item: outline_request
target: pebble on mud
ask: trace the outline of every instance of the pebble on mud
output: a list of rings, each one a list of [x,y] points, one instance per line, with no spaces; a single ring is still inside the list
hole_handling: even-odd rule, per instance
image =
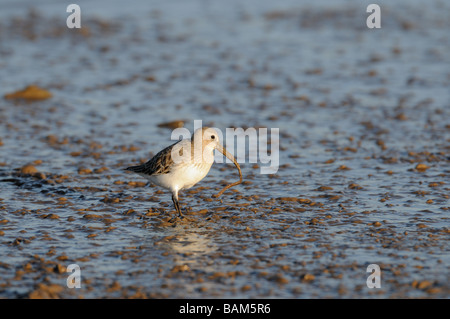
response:
[[[40,179],[46,179],[46,175],[43,173],[38,171],[34,165],[28,164],[20,168],[20,174],[25,175],[30,175],[34,177],[36,177]]]
[[[165,128],[173,129],[180,128],[184,126],[184,121],[182,120],[177,120],[175,121],[163,123],[158,124],[158,127]]]
[[[429,281],[425,280],[420,282],[416,280],[414,280],[412,284],[413,287],[419,289],[424,289],[428,288],[432,286],[432,283]]]
[[[420,172],[424,172],[430,167],[425,164],[421,163],[420,163],[416,165],[415,169]]]
[[[91,174],[92,172],[92,170],[88,168],[79,168],[78,170],[78,174],[82,175]]]
[[[358,184],[354,183],[350,183],[352,184],[349,184],[348,188],[352,189],[356,189],[358,190],[364,188]]]
[[[315,276],[312,274],[305,274],[302,278],[302,280],[306,282],[310,282],[315,280]]]
[[[27,175],[32,175],[38,172],[38,171],[35,166],[34,166],[30,164],[28,165],[23,166],[20,170],[21,173]]]
[[[45,285],[47,284],[40,283],[37,288],[29,294],[29,298],[32,299],[52,299],[59,298],[58,294],[62,292],[64,289],[64,287],[59,285],[53,284]]]
[[[383,225],[378,221],[375,222],[370,225],[377,227],[379,227]]]
[[[4,96],[5,99],[22,99],[30,101],[40,100],[44,100],[52,97],[52,94],[50,92],[35,85],[30,85],[25,88],[25,89],[17,91],[12,93],[6,94]]]
[[[175,265],[170,271],[170,272],[175,273],[181,272],[190,271],[190,269],[188,265],[184,264],[182,265]]]
[[[44,214],[42,218],[47,219],[59,219],[59,216],[56,214],[46,214],[45,216]]]
[[[61,274],[66,272],[67,270],[68,269],[64,266],[60,264],[56,264],[53,269],[54,272]]]
[[[316,189],[316,191],[320,191],[333,190],[333,188],[329,186],[320,186],[320,187]]]
[[[285,284],[289,283],[289,280],[282,275],[281,274],[277,274],[269,278],[269,280],[273,281],[279,284]]]

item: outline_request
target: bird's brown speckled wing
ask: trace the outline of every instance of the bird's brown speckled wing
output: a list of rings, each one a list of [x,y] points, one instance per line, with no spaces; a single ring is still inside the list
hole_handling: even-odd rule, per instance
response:
[[[172,148],[181,141],[175,143],[162,150],[147,162],[141,165],[128,167],[127,170],[140,174],[144,174],[149,176],[154,175],[158,175],[170,173],[170,169],[173,164],[173,161],[171,156]]]

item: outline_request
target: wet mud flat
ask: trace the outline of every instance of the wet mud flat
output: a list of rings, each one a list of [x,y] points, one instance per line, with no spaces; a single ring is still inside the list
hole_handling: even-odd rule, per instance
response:
[[[226,8],[221,1],[162,2],[155,8],[136,0],[136,8],[121,10],[113,5],[104,10],[81,0],[82,29],[70,30],[65,27],[66,12],[57,10],[51,3],[37,7],[25,1],[23,7],[8,5],[0,16],[0,71],[2,75],[0,96],[0,298],[446,298],[450,296],[449,254],[450,164],[450,75],[448,3],[432,0],[424,9],[419,2],[378,3],[383,9],[382,30],[367,30],[365,6],[352,7],[348,3],[305,5],[292,1],[227,2]],[[279,151],[280,169],[274,174],[260,174],[263,163],[240,163],[245,181],[217,199],[210,197],[239,176],[232,164],[215,163],[205,180],[180,195],[181,208],[189,208],[185,219],[169,223],[175,212],[169,193],[122,169],[147,160],[170,143],[171,129],[182,124],[190,130],[197,119],[223,130],[232,127],[279,128],[280,142],[269,147]],[[367,288],[368,265],[377,263],[381,270],[381,288]],[[68,265],[78,264],[81,274],[81,289],[67,288]],[[258,156],[254,150],[248,150],[249,156]]]

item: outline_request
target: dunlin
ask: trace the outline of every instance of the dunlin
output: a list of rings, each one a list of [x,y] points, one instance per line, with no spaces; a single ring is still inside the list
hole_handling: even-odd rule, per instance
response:
[[[220,196],[225,190],[242,182],[242,174],[239,165],[236,160],[220,143],[217,131],[212,128],[204,127],[195,131],[191,139],[185,139],[177,142],[169,146],[158,153],[147,162],[141,165],[128,167],[126,170],[134,172],[146,178],[151,182],[159,186],[169,190],[172,194],[172,200],[179,217],[183,218],[178,199],[178,195],[179,191],[190,188],[203,179],[208,173],[213,163],[214,159],[213,153],[216,148],[219,151],[233,162],[238,169],[240,178],[238,182],[232,183],[228,185],[214,197]]]

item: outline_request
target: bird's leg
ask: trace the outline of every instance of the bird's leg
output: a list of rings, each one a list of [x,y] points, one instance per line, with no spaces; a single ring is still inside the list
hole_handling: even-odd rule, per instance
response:
[[[178,214],[177,218],[178,216],[180,219],[184,217],[182,213],[181,212],[181,211],[178,200],[178,192],[174,192],[172,195],[172,199],[176,210]]]

